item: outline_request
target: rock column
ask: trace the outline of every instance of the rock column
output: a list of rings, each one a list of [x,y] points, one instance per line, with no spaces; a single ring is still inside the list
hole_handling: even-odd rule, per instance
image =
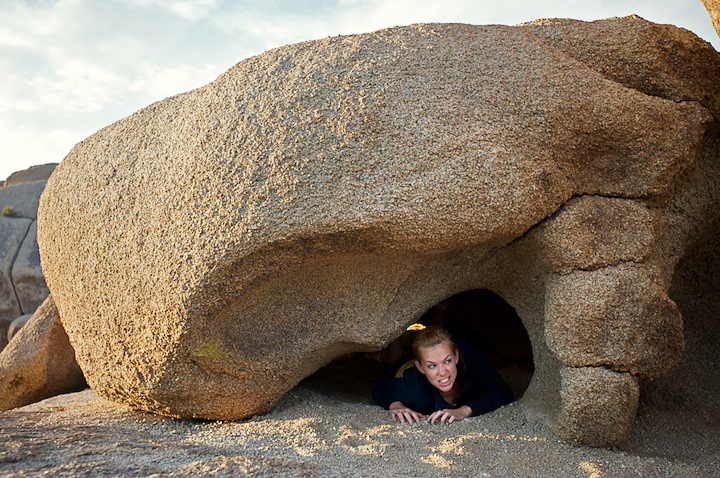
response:
[[[649,266],[634,264],[620,264],[591,271],[575,271],[552,280],[546,291],[546,341],[553,354],[563,363],[561,387],[561,411],[557,425],[559,433],[565,437],[588,445],[603,446],[617,445],[626,439],[638,405],[638,377],[649,379],[670,375],[676,368],[683,350],[682,318],[674,302],[668,298],[664,288],[656,282]]]

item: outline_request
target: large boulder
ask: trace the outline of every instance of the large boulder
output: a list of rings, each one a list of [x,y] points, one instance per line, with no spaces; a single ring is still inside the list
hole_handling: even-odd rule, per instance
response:
[[[55,304],[50,296],[0,354],[0,411],[7,410],[36,402],[55,395],[77,391],[85,387],[85,383],[82,372],[75,359],[74,351],[60,322]]]
[[[437,302],[466,289],[490,289],[516,309],[532,342],[536,373],[522,401],[556,423],[562,436],[595,445],[614,444],[627,434],[638,399],[633,391],[622,405],[622,417],[599,420],[586,413],[643,379],[670,374],[679,359],[683,342],[678,312],[666,295],[685,243],[715,209],[717,176],[704,171],[717,160],[715,112],[720,88],[718,53],[689,32],[632,17],[589,23],[551,19],[517,27],[428,24],[288,45],[243,61],[205,87],[156,103],[104,129],[76,146],[51,176],[39,207],[38,238],[45,276],[88,382],[101,396],[165,415],[236,420],[269,410],[297,382],[341,354],[381,349]],[[693,80],[674,67],[693,64]],[[697,184],[704,181],[706,193],[697,193]]]

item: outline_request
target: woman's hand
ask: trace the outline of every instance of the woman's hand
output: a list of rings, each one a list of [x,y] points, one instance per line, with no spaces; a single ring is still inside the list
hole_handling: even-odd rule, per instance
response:
[[[390,416],[394,422],[407,423],[420,423],[425,417],[424,415],[409,408],[399,401],[392,402],[389,407]]]
[[[443,424],[459,421],[469,417],[472,413],[472,409],[466,405],[455,409],[448,409],[438,410],[432,413],[427,419],[427,421],[433,424],[439,420]]]

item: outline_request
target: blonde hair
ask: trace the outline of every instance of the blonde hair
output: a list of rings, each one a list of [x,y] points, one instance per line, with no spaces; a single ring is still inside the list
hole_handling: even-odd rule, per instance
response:
[[[452,341],[452,336],[447,330],[439,326],[429,326],[422,331],[417,332],[412,345],[414,357],[418,362],[422,362],[421,349],[434,347],[444,342],[448,343],[451,349],[452,353],[456,353],[457,348],[456,344]]]

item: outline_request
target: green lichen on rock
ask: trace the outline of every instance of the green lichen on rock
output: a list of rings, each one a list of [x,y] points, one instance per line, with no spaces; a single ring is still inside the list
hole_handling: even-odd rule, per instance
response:
[[[221,347],[214,343],[207,343],[202,346],[198,347],[192,349],[190,353],[193,360],[197,362],[213,363],[219,360],[223,355],[223,351]]]
[[[6,206],[2,208],[2,212],[0,213],[4,216],[11,217],[17,217],[17,214],[12,206]]]

